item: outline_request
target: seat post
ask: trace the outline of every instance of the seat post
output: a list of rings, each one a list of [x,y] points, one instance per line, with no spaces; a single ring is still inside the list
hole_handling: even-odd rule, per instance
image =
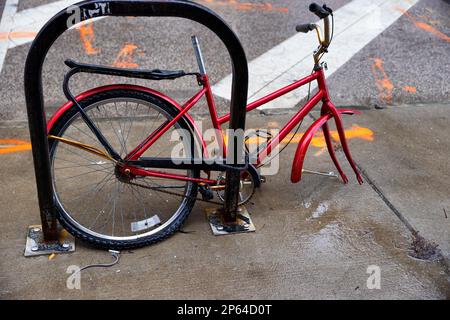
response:
[[[191,38],[194,50],[196,57],[197,62],[201,76],[206,74],[206,71],[199,42],[197,37],[194,34]]]

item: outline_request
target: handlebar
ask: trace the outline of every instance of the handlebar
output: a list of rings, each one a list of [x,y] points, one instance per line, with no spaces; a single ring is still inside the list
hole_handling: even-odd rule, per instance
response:
[[[299,32],[306,33],[315,29],[315,25],[313,24],[300,24],[296,26],[296,31]]]
[[[309,10],[313,13],[317,15],[320,19],[324,19],[324,18],[328,17],[328,15],[332,13],[332,10],[325,5],[322,6],[322,7],[316,3],[311,3],[309,7]]]
[[[317,35],[320,45],[319,49],[315,52],[314,57],[316,64],[320,59],[320,57],[323,52],[326,52],[331,40],[330,29],[330,20],[329,16],[333,13],[332,9],[325,5],[321,6],[316,3],[310,3],[309,10],[320,18],[324,20],[324,36],[322,36],[321,28],[316,24],[311,23],[307,24],[300,24],[296,26],[296,31],[306,33],[313,30],[317,31]]]

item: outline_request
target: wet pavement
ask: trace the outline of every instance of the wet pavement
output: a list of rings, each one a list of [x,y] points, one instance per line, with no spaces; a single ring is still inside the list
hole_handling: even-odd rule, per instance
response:
[[[290,171],[298,137],[281,153],[279,174],[270,176],[246,206],[256,227],[255,233],[213,237],[204,210],[212,206],[198,201],[182,230],[160,244],[136,250],[122,252],[120,262],[111,268],[82,271],[81,289],[67,289],[68,267],[111,262],[111,255],[78,242],[73,254],[24,258],[26,227],[39,223],[39,217],[23,90],[23,66],[30,43],[8,49],[0,74],[0,220],[0,242],[3,255],[0,261],[0,299],[128,298],[193,299],[197,298],[300,299],[450,299],[450,205],[448,191],[450,173],[449,146],[449,83],[449,0],[421,0],[327,79],[333,99],[338,106],[356,106],[363,114],[345,118],[346,131],[355,160],[363,171],[366,182],[360,187],[340,151],[338,156],[350,181],[346,186],[338,179],[306,174],[299,184],[290,184]],[[127,67],[197,70],[190,40],[190,34],[199,35],[208,71],[213,85],[231,72],[223,45],[209,31],[195,23],[171,19],[116,18],[99,20],[82,28],[70,30],[55,43],[44,66],[43,80],[46,109],[48,116],[65,100],[61,86],[62,78],[67,69],[62,62],[68,58],[86,62]],[[310,1],[249,1],[244,8],[239,1],[204,0],[199,2],[217,11],[230,25],[242,40],[249,62],[295,34],[294,25],[317,20],[306,9]],[[145,85],[164,92],[182,102],[198,88],[195,81],[149,82],[81,75],[74,79],[73,91],[77,92],[107,83],[130,82]],[[276,128],[285,123],[295,109],[249,113],[246,128]],[[335,170],[326,152],[323,137],[317,134],[304,162],[307,169],[323,171]],[[54,1],[46,0],[19,0],[18,12]],[[431,260],[422,260],[414,257],[428,254],[419,248],[424,245],[437,248]],[[370,288],[372,270],[380,270],[380,288]],[[348,0],[331,0],[326,3],[336,10],[347,4]],[[204,104],[193,111],[199,119],[207,110]],[[228,110],[228,101],[217,99],[220,111]],[[300,132],[313,120],[308,117]]]
[[[306,174],[299,184],[290,184],[290,172],[296,139],[282,152],[279,173],[269,177],[246,206],[256,227],[256,233],[214,237],[205,218],[205,209],[212,205],[198,202],[183,228],[186,233],[178,233],[159,244],[141,249],[122,252],[120,263],[110,268],[82,270],[81,289],[67,289],[68,266],[110,262],[111,257],[107,252],[91,248],[77,241],[76,253],[59,255],[50,260],[47,256],[28,258],[23,257],[27,225],[39,223],[33,170],[30,151],[15,152],[0,154],[2,223],[0,229],[3,256],[0,262],[0,295],[1,299],[22,298],[157,298],[168,299],[223,298],[276,299],[289,298],[314,299],[448,299],[450,295],[448,260],[424,261],[411,257],[412,234],[405,221],[428,241],[436,241],[445,257],[449,258],[449,220],[443,216],[442,207],[450,211],[445,185],[450,169],[447,157],[449,128],[444,125],[449,121],[448,105],[392,106],[383,110],[372,110],[345,119],[346,129],[355,159],[372,182],[359,186],[340,152],[338,156],[350,180],[346,186],[338,179]],[[307,155],[305,168],[322,171],[334,170],[327,154],[323,149],[323,138],[317,135]],[[280,127],[289,117],[289,113],[268,116],[248,115],[247,128]],[[1,127],[0,137],[28,141],[27,128]],[[380,267],[381,289],[369,289],[367,283],[373,266]],[[307,118],[300,132],[313,120]]]

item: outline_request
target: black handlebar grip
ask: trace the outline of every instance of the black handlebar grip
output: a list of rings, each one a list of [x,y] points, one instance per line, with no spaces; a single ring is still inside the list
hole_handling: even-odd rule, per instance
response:
[[[330,13],[330,12],[316,3],[311,3],[309,7],[309,10],[313,13],[317,15],[320,19],[326,18]]]
[[[308,33],[308,32],[313,30],[314,28],[312,24],[300,24],[296,26],[296,30],[297,32]]]

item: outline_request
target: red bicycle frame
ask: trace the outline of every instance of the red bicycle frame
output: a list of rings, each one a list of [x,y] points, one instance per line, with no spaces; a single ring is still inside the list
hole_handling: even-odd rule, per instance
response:
[[[345,136],[341,114],[353,114],[357,112],[346,109],[337,109],[331,101],[326,84],[324,72],[322,67],[316,67],[313,73],[257,100],[247,105],[246,110],[250,111],[262,105],[313,81],[317,81],[319,90],[285,125],[274,138],[270,140],[263,150],[258,155],[256,166],[260,165],[266,156],[270,154],[273,148],[282,141],[317,104],[322,101],[321,115],[308,129],[300,140],[294,159],[291,175],[291,182],[300,182],[304,158],[308,147],[314,134],[318,129],[322,128],[328,151],[334,163],[345,184],[348,180],[337,160],[332,143],[328,122],[332,117],[335,121],[338,133],[345,155],[355,173],[359,183],[364,182],[352,158]],[[219,117],[216,108],[208,76],[204,74],[199,79],[203,87],[181,107],[178,115],[171,120],[164,123],[151,134],[125,157],[125,161],[137,161],[144,152],[183,116],[188,115],[188,111],[205,95],[213,127],[218,135],[217,140],[221,142],[221,148],[225,158],[226,148],[221,126],[230,120],[230,114]],[[211,183],[215,181],[202,178],[193,178],[180,175],[145,169],[125,164],[124,169],[130,170],[132,174],[196,182]]]

